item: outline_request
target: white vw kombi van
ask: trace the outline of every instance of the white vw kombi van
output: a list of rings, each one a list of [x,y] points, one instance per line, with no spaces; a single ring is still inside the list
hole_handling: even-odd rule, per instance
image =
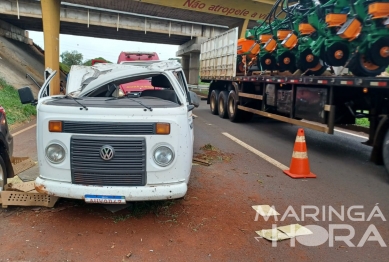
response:
[[[66,198],[83,199],[87,202],[98,203],[124,203],[128,201],[172,199],[183,197],[186,193],[192,165],[193,145],[193,123],[192,110],[200,104],[195,93],[190,92],[180,64],[175,61],[154,61],[149,64],[97,64],[93,66],[72,66],[66,86],[66,95],[49,96],[49,84],[56,72],[50,72],[38,95],[38,99],[34,100],[31,90],[27,87],[20,89],[19,93],[22,103],[35,103],[37,107],[37,148],[40,174],[34,183],[38,192]],[[155,88],[136,95],[124,95],[118,87],[122,84],[149,78]]]

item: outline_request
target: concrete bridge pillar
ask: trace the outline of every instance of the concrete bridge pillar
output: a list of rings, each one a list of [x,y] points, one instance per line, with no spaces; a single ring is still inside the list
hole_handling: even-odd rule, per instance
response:
[[[187,81],[189,81],[190,59],[190,55],[183,55],[181,58],[181,64],[185,75],[185,79],[186,77]]]
[[[192,52],[191,54],[190,52],[189,71],[189,81],[188,79],[189,84],[198,85],[199,79],[200,61],[200,53],[198,52]]]
[[[42,17],[44,37],[44,48],[45,66],[57,71],[57,74],[51,82],[50,87],[50,95],[55,95],[60,94],[60,81],[59,58],[59,42],[60,20],[60,0],[41,0]]]
[[[205,37],[197,37],[184,44],[180,46],[178,51],[176,52],[176,56],[182,57],[182,66],[189,85],[198,85],[199,78],[200,62],[200,57],[201,43],[205,42],[209,38]]]

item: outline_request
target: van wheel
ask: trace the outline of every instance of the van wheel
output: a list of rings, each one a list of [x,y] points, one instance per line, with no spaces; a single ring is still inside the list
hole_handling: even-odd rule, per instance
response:
[[[2,191],[6,183],[7,175],[6,166],[4,161],[2,157],[0,155],[0,191]]]
[[[227,118],[228,117],[227,108],[228,95],[227,91],[222,91],[219,93],[218,102],[218,111],[219,117],[223,118]]]
[[[218,99],[220,91],[218,90],[212,90],[211,94],[210,95],[210,109],[212,114],[217,115],[218,113]]]

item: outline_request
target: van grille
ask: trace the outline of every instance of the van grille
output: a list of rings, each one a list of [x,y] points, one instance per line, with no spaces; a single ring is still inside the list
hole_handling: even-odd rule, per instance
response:
[[[98,122],[76,121],[63,121],[63,133],[85,134],[108,135],[142,135],[155,134],[155,123],[129,123],[111,122],[107,123],[103,122]]]
[[[76,184],[110,186],[144,186],[146,183],[146,143],[144,138],[132,138],[102,137],[72,136],[70,149],[71,163],[72,183]],[[103,160],[99,154],[103,146],[111,146],[114,150],[114,154],[111,160]]]

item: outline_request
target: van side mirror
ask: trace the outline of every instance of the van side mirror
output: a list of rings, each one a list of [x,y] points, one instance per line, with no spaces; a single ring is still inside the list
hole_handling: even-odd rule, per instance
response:
[[[35,104],[36,102],[36,100],[35,100],[32,92],[30,88],[30,87],[27,86],[19,89],[18,88],[19,97],[22,104]]]
[[[196,93],[192,92],[194,91],[189,91],[190,97],[191,104],[190,102],[190,104],[196,107],[199,107],[200,103],[200,100]]]

